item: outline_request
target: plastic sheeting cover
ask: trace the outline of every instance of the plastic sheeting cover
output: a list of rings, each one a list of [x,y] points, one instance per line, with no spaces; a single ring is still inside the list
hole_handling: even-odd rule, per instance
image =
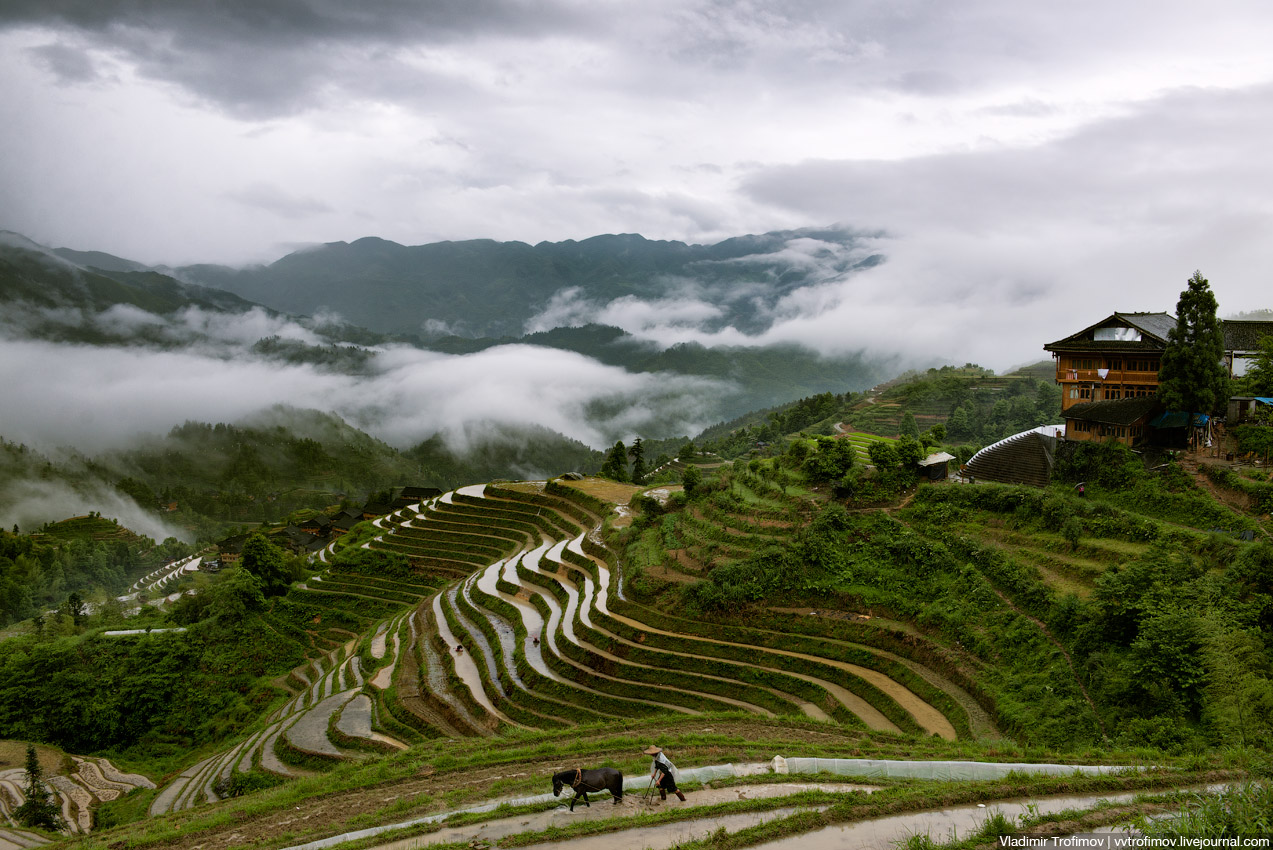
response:
[[[774,773],[806,774],[829,773],[842,776],[915,778],[945,780],[977,780],[1001,778],[1012,772],[1023,774],[1065,775],[1076,773],[1098,774],[1141,769],[1127,766],[1094,766],[1022,763],[998,763],[955,761],[899,761],[858,759],[788,758],[776,757],[774,761]]]

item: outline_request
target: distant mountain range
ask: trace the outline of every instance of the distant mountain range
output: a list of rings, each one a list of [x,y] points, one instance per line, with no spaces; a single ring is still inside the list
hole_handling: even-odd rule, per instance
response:
[[[241,269],[219,266],[151,267],[103,252],[44,247],[18,234],[0,232],[0,302],[11,305],[4,323],[26,335],[62,342],[173,347],[192,342],[197,331],[163,332],[118,317],[121,304],[166,317],[194,307],[211,313],[240,314],[259,308],[283,317],[337,315],[350,324],[302,320],[327,341],[367,346],[397,341],[451,354],[469,354],[513,342],[572,351],[633,373],[672,373],[722,379],[736,389],[721,396],[721,420],[811,394],[865,389],[897,372],[895,360],[867,352],[829,359],[796,345],[710,347],[694,343],[661,346],[590,318],[589,312],[624,298],[658,305],[665,300],[689,300],[710,308],[695,324],[705,332],[727,326],[752,334],[766,328],[775,304],[790,291],[876,264],[882,259],[863,250],[856,235],[838,229],[809,229],[740,237],[708,246],[653,240],[628,234],[537,245],[476,240],[409,247],[374,238],[328,244],[292,253],[272,264]],[[265,338],[253,349],[257,355],[351,372],[365,372],[367,355],[351,349]],[[548,310],[565,292],[574,310]],[[537,317],[535,333],[526,333],[527,324]]]
[[[531,318],[547,308],[555,295],[574,288],[589,302],[606,303],[629,295],[648,300],[691,294],[720,308],[715,324],[753,333],[766,327],[765,309],[796,288],[878,263],[882,257],[863,251],[855,234],[835,229],[807,229],[738,237],[710,245],[691,245],[674,241],[653,241],[636,234],[602,235],[579,241],[529,243],[477,240],[406,246],[370,236],[350,243],[335,242],[295,252],[271,264],[239,269],[213,265],[186,266],[171,271],[183,280],[227,290],[255,302],[290,313],[310,314],[324,309],[334,311],[348,321],[374,331],[416,335],[445,327],[457,335],[473,337],[520,336]],[[806,247],[807,253],[793,252],[793,242]]]
[[[253,304],[223,289],[182,282],[137,263],[98,252],[82,252],[65,249],[51,250],[15,233],[0,230],[0,302],[22,302],[32,306],[49,308],[68,307],[100,311],[123,303],[152,313],[165,314],[191,305],[224,312],[238,312],[253,308]]]

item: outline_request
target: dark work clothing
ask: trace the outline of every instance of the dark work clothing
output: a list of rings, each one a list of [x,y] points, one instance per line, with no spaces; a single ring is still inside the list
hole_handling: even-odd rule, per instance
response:
[[[660,776],[656,782],[656,787],[660,788],[666,791],[675,793],[677,789],[676,781],[672,773],[672,765],[660,754],[654,758],[652,765],[652,775]]]

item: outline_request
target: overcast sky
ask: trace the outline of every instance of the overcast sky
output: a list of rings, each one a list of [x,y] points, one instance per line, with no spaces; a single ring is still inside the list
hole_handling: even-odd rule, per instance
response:
[[[800,339],[824,349],[909,344],[916,353],[1005,367],[1041,357],[1041,346],[1116,310],[1169,310],[1195,267],[1209,277],[1225,312],[1273,306],[1269,276],[1273,254],[1273,5],[1263,2],[1098,2],[786,0],[782,2],[411,0],[0,0],[0,225],[52,246],[104,251],[153,263],[272,261],[294,245],[375,235],[412,245],[443,239],[560,240],[616,231],[702,243],[750,232],[838,223],[875,234],[888,261],[872,271],[789,298],[767,339]]]

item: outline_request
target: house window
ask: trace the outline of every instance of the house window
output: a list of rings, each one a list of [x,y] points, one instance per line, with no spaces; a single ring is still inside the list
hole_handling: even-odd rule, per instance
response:
[[[1122,360],[1117,358],[1113,358],[1108,360],[1108,368],[1112,371],[1122,371]]]
[[[1133,328],[1125,327],[1106,327],[1095,329],[1093,336],[1094,341],[1125,341],[1138,342],[1143,338],[1140,332]]]
[[[1088,399],[1089,401],[1092,397],[1092,387],[1080,387],[1079,390],[1079,397],[1083,399]]]
[[[1122,391],[1120,387],[1106,387],[1104,391],[1104,395],[1107,400],[1116,400],[1122,398]]]
[[[1071,386],[1069,389],[1069,399],[1079,399],[1079,388],[1076,386]]]

